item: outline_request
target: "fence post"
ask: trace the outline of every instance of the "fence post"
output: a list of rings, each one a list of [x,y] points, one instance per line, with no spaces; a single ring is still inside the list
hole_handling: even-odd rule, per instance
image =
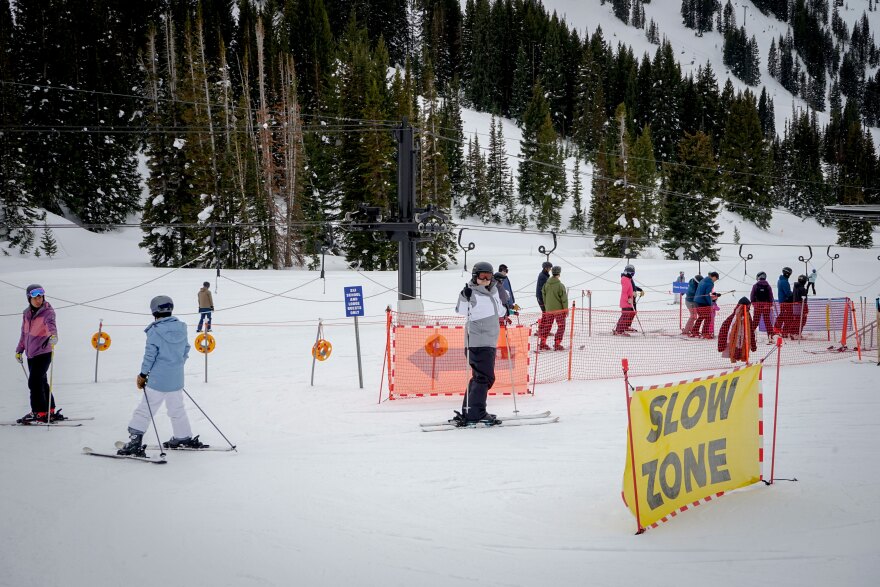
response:
[[[571,312],[571,317],[570,321],[571,325],[569,333],[570,338],[569,341],[568,374],[568,380],[571,381],[572,375],[573,350],[574,328],[574,322],[575,314],[576,302],[572,301]]]

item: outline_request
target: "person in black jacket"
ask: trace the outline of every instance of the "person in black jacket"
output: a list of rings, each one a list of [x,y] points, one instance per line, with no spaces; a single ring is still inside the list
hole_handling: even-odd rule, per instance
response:
[[[542,312],[546,312],[543,296],[543,288],[550,276],[550,272],[553,266],[552,262],[546,261],[542,263],[542,270],[537,277],[536,296],[539,306]]]
[[[802,334],[809,310],[807,302],[807,293],[806,284],[808,280],[805,275],[800,275],[795,284],[793,290],[793,302],[791,305],[791,313],[793,322],[791,332],[791,338],[795,339],[802,338]]]
[[[772,287],[767,280],[766,272],[762,271],[757,274],[757,280],[752,288],[750,296],[750,301],[754,310],[754,320],[756,329],[760,326],[761,319],[763,320],[768,337],[772,342],[773,326],[772,313],[774,296]]]

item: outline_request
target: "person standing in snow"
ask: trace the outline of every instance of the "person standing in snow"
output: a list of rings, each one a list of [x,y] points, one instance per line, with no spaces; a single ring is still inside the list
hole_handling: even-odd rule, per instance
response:
[[[624,271],[621,275],[621,290],[620,301],[621,315],[613,332],[614,335],[623,336],[629,336],[629,332],[632,331],[631,326],[636,314],[637,294],[639,298],[644,294],[643,290],[634,284],[633,277],[635,273],[635,267],[630,264],[625,267]]]
[[[553,266],[554,265],[548,261],[542,262],[542,270],[537,277],[536,296],[539,306],[542,312],[546,312],[545,303],[543,296],[543,288],[550,276],[550,272]]]
[[[23,312],[20,338],[15,353],[16,360],[23,365],[23,355],[27,356],[31,412],[16,421],[24,425],[33,422],[47,422],[65,419],[56,408],[47,376],[53,356],[53,350],[58,341],[55,312],[49,302],[45,300],[45,289],[36,283],[26,287],[26,297],[29,305]]]
[[[748,312],[752,302],[747,298],[742,296],[735,309],[722,323],[719,331],[717,347],[724,358],[730,358],[731,362],[748,361],[749,349],[753,352],[757,351],[756,333],[757,319],[752,320]]]
[[[760,323],[763,319],[765,330],[769,338],[772,342],[773,324],[772,318],[773,298],[773,292],[772,287],[766,279],[766,272],[762,271],[756,275],[757,279],[751,290],[749,299],[754,310],[754,321],[756,330],[760,325]]]
[[[774,330],[781,332],[783,337],[787,338],[793,325],[791,307],[793,300],[793,295],[789,281],[792,271],[791,267],[784,267],[777,281],[777,299],[779,306],[779,311]]]
[[[554,345],[553,349],[558,351],[565,350],[562,344],[562,340],[565,332],[568,307],[567,289],[560,279],[561,271],[561,266],[553,266],[551,277],[546,281],[542,293],[546,311],[542,316],[539,328],[539,350],[551,350],[546,341],[554,322],[556,323],[556,331],[554,337]]]
[[[797,280],[794,286],[791,308],[791,313],[793,324],[791,338],[802,338],[803,329],[806,322],[809,311],[807,300],[807,290],[806,285],[809,279],[804,275],[800,275]]]
[[[513,304],[510,299],[510,293],[504,288],[505,276],[500,271],[495,273],[493,277],[496,283],[498,295],[505,309],[506,314],[511,314],[514,312],[513,308]]]
[[[490,425],[501,423],[494,414],[487,413],[486,408],[488,392],[495,383],[495,362],[499,335],[502,321],[509,321],[499,296],[497,283],[493,279],[493,268],[490,263],[483,261],[474,264],[471,278],[460,292],[455,312],[468,317],[465,329],[466,340],[465,351],[472,373],[460,413],[456,411],[450,422],[460,426],[482,421]]]
[[[137,388],[143,390],[143,398],[133,414],[128,427],[129,442],[116,452],[120,455],[145,456],[143,436],[155,414],[164,402],[172,425],[173,437],[163,445],[167,448],[207,448],[196,436],[192,437],[191,428],[183,403],[184,367],[190,348],[187,338],[186,325],[171,314],[175,305],[170,297],[161,295],[151,299],[150,307],[154,320],[145,330],[147,339],[141,369],[136,379]]]
[[[681,271],[675,281],[677,283],[683,283],[687,282],[684,271]],[[676,305],[680,303],[681,294],[673,293],[673,301],[671,305]]]
[[[687,293],[685,295],[685,305],[689,313],[689,318],[682,330],[682,334],[688,334],[690,333],[697,318],[696,305],[694,300],[699,283],[703,280],[703,275],[697,274],[689,281]]]
[[[811,287],[813,295],[816,295],[816,291],[815,286],[817,279],[817,271],[814,267],[811,272],[807,278],[808,281],[806,289],[808,294],[810,289]]]
[[[512,314],[518,312],[519,308],[515,301],[515,298],[511,283],[508,276],[508,267],[504,264],[499,264],[499,271],[503,276],[502,286],[507,293],[510,306],[510,313]]]
[[[197,328],[197,332],[201,332],[204,323],[206,332],[211,332],[212,313],[214,309],[214,305],[209,282],[205,281],[202,288],[198,292],[198,302],[200,318]]]
[[[713,290],[715,283],[719,278],[719,274],[714,271],[708,274],[708,276],[701,281],[697,289],[694,300],[696,304],[697,318],[689,335],[692,337],[702,337],[708,339],[714,338],[713,311],[713,305],[718,296]]]

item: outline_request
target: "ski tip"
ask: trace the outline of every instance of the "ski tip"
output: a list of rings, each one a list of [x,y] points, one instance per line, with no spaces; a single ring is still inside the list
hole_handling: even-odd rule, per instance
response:
[[[81,451],[85,454],[91,454],[93,451],[94,450],[89,447],[83,447]]]

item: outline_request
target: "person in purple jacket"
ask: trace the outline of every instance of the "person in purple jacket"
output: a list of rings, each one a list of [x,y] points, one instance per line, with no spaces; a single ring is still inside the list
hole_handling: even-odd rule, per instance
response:
[[[37,284],[31,284],[26,289],[28,307],[24,310],[20,338],[16,350],[16,360],[23,365],[23,355],[26,355],[29,370],[28,383],[30,398],[31,412],[16,421],[22,424],[29,424],[35,422],[46,422],[65,419],[56,409],[47,375],[52,360],[54,347],[58,341],[55,312],[51,305],[45,299],[45,289]]]

